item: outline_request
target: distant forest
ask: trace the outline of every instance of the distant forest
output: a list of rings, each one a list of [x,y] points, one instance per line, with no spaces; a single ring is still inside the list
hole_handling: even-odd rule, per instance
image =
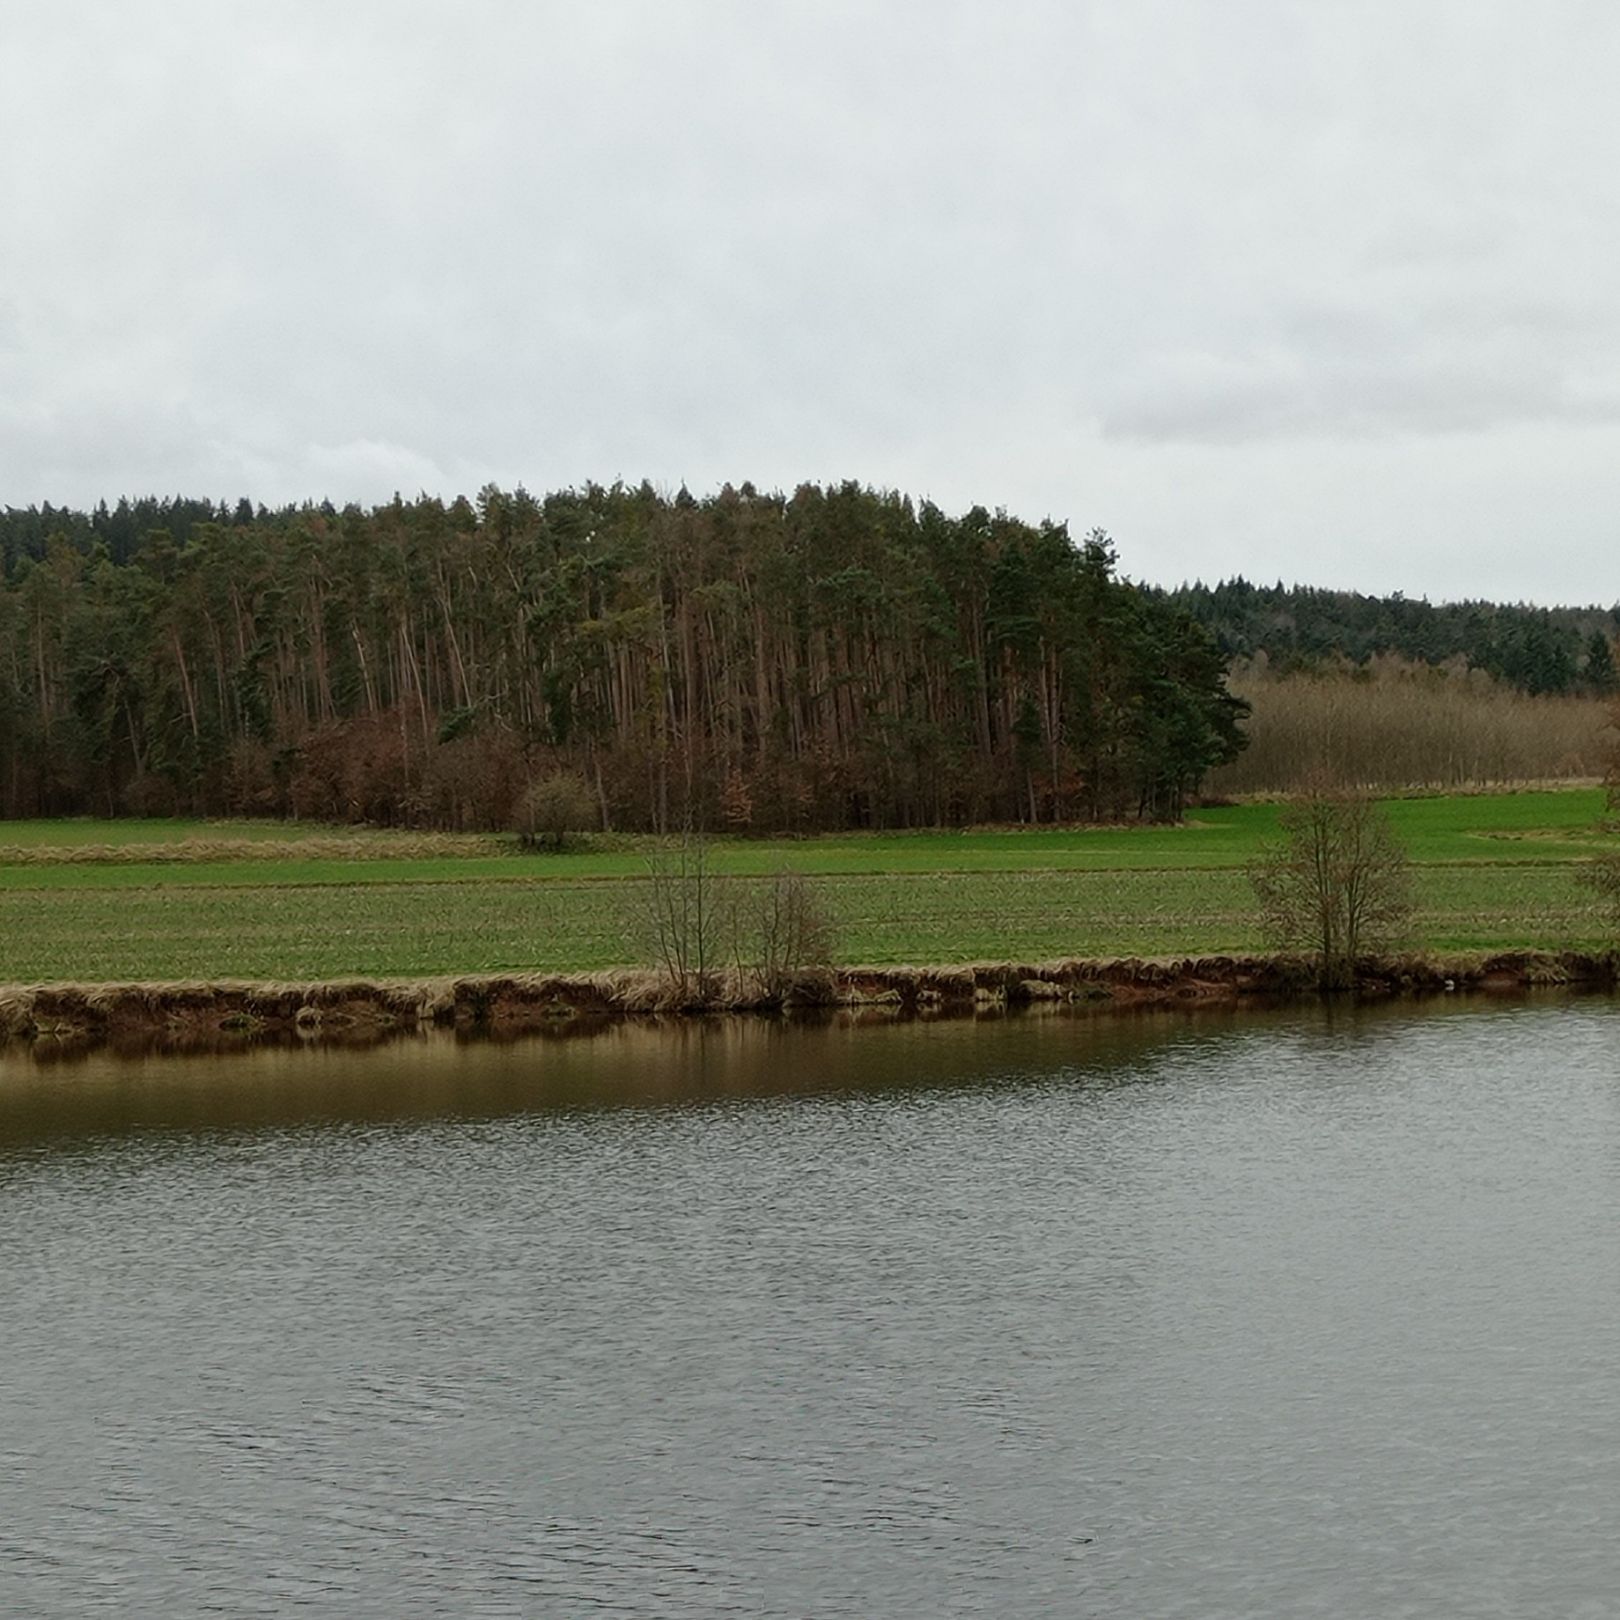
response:
[[[1110,541],[975,508],[961,516],[853,484],[767,495],[746,484],[704,499],[615,485],[536,496],[488,488],[475,499],[398,501],[372,509],[309,504],[277,510],[177,498],[125,501],[86,512],[44,506],[0,513],[0,814],[245,813],[458,828],[504,827],[528,785],[561,776],[583,782],[604,828],[780,831],[1176,816],[1210,770],[1237,756],[1245,705],[1225,689],[1225,656],[1182,601],[1121,579]]]
[[[1320,667],[1333,659],[1362,664],[1375,655],[1392,653],[1433,665],[1460,661],[1528,694],[1608,694],[1617,688],[1613,640],[1620,631],[1620,608],[1545,608],[1474,601],[1434,604],[1398,595],[1380,597],[1299,586],[1259,586],[1238,578],[1212,586],[1200,583],[1157,594],[1204,625],[1228,659],[1265,656],[1273,674]]]

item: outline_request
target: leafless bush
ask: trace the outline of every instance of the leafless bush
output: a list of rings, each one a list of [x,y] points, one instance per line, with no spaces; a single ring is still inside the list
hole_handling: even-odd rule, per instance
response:
[[[1382,812],[1367,795],[1318,784],[1284,809],[1279,819],[1281,840],[1252,865],[1249,873],[1267,936],[1279,949],[1304,951],[1314,957],[1318,981],[1323,988],[1352,987],[1357,963],[1364,953],[1385,950],[1397,944],[1409,923],[1412,909],[1410,863]]]
[[[230,750],[225,782],[226,808],[232,816],[274,816],[284,811],[284,795],[276,774],[274,750],[267,744],[250,738],[235,743]]]
[[[397,711],[332,722],[306,735],[292,759],[288,791],[289,808],[297,818],[330,822],[358,821],[387,826],[409,824],[415,799],[413,763],[404,722]]]
[[[708,840],[689,830],[645,856],[646,874],[629,903],[628,930],[633,950],[663,976],[672,1005],[693,1006],[707,1004],[717,997],[717,972],[726,959],[724,878],[713,870]]]
[[[805,993],[808,982],[829,969],[834,939],[830,920],[811,882],[799,873],[779,872],[759,881],[727,877],[714,870],[710,846],[703,836],[687,832],[646,857],[647,873],[630,900],[627,928],[631,949],[661,977],[665,1005],[781,1005]]]
[[[176,814],[179,807],[178,795],[172,783],[159,775],[140,770],[125,786],[121,795],[120,809],[124,814],[142,817],[168,817]]]
[[[803,991],[807,977],[830,969],[833,950],[833,930],[830,918],[811,882],[802,873],[779,871],[759,881],[735,883],[729,896],[728,917],[738,976],[750,999],[763,1004],[781,1005]]]

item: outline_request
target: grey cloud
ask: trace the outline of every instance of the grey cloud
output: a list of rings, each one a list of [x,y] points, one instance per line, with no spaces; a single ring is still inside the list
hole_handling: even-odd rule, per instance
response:
[[[1144,387],[1102,415],[1103,432],[1112,438],[1238,445],[1254,440],[1302,436],[1355,438],[1402,437],[1474,432],[1522,423],[1569,422],[1620,422],[1620,391],[1590,384],[1532,349],[1429,352],[1417,347],[1411,352],[1317,355],[1275,351],[1239,358],[1202,354],[1168,357],[1153,367]]]
[[[1303,435],[1353,438],[1475,432],[1518,423],[1620,421],[1620,390],[1611,383],[1617,332],[1613,314],[1584,298],[1563,300],[1513,288],[1479,294],[1459,278],[1449,295],[1427,285],[1354,302],[1310,303],[1277,309],[1245,347],[1184,348],[1147,354],[1100,413],[1104,432],[1112,437],[1237,444],[1252,440]]]
[[[1469,444],[1529,496],[1546,475],[1543,429],[1569,430],[1568,528],[1607,546],[1595,431],[1617,420],[1620,214],[1609,205],[1620,140],[1609,110],[1620,22],[1559,0],[1523,17],[1466,6],[1299,7],[1280,0],[1144,0],[1131,6],[1051,0],[762,6],[737,0],[213,4],[195,0],[62,1],[7,16],[8,87],[0,115],[0,501],[87,501],[150,488],[344,500],[620,476],[667,483],[853,476],[1110,528],[1162,573],[1239,569],[1270,508],[1320,516],[1323,533],[1354,533],[1336,467],[1366,450],[1398,460],[1415,533],[1444,533],[1456,496],[1403,458],[1433,439]],[[1503,590],[1533,588],[1504,551]]]

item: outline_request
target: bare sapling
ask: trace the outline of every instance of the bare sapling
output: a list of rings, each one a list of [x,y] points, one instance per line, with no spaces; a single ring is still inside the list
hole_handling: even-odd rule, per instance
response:
[[[799,873],[781,871],[753,882],[725,876],[714,869],[711,847],[703,835],[688,831],[646,855],[646,875],[635,891],[628,913],[629,942],[639,961],[652,968],[661,982],[658,1000],[670,1007],[771,1006],[823,998],[828,986],[833,944],[831,921],[811,881]]]
[[[1365,955],[1387,951],[1400,943],[1410,924],[1413,907],[1410,862],[1383,813],[1367,793],[1319,782],[1283,809],[1279,817],[1280,840],[1249,867],[1249,874],[1259,906],[1262,928],[1274,947],[1311,955],[1321,989],[1353,988],[1358,964]]]
[[[661,974],[670,1004],[686,1007],[706,1006],[717,1000],[718,971],[725,960],[726,880],[713,869],[708,839],[690,829],[645,855],[646,872],[630,903],[629,931],[640,958]]]

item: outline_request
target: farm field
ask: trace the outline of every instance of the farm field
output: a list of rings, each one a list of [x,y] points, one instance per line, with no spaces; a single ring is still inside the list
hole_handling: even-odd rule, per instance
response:
[[[0,982],[395,977],[606,967],[631,960],[624,917],[635,885],[643,880],[645,841],[627,838],[566,854],[519,853],[507,840],[266,823],[72,822],[0,823]],[[716,840],[714,869],[742,876],[787,867],[814,875],[837,924],[841,960],[876,964],[1086,956],[1211,954],[1260,948],[1244,866],[1276,831],[1277,807],[1256,804],[1197,810],[1186,826],[866,835],[773,841]],[[1464,950],[1599,944],[1601,930],[1575,877],[1576,863],[1616,841],[1598,828],[1603,794],[1582,790],[1392,800],[1387,810],[1418,867],[1415,947]]]

